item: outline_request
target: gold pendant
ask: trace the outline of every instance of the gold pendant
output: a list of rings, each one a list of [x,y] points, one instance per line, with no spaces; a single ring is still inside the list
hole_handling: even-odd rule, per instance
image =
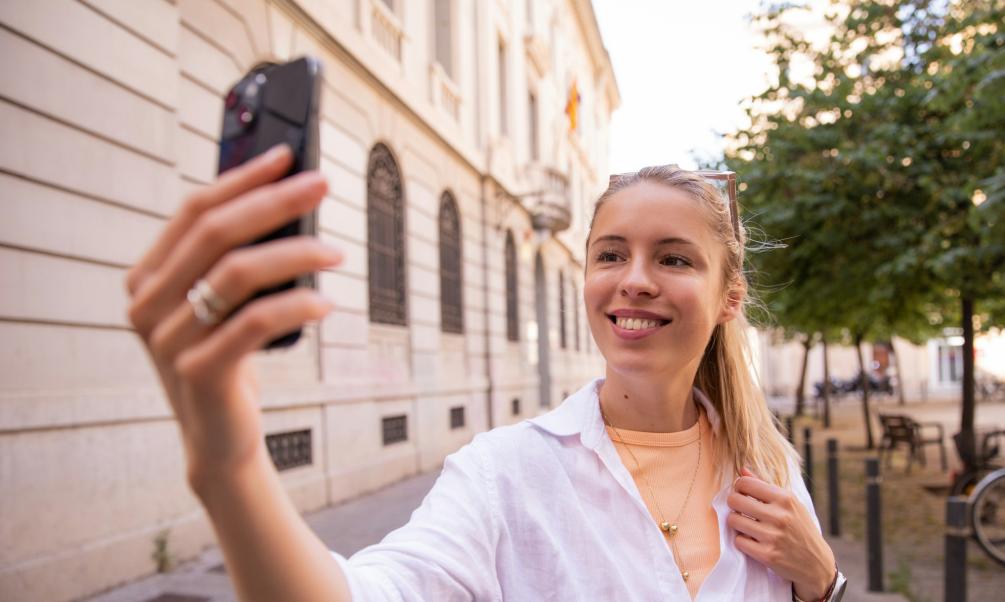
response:
[[[683,571],[682,576],[684,581],[687,582],[689,577],[689,572],[687,571]]]
[[[660,529],[664,532],[668,534],[672,537],[675,536],[678,530],[678,526],[675,524],[671,524],[665,521],[660,523]]]

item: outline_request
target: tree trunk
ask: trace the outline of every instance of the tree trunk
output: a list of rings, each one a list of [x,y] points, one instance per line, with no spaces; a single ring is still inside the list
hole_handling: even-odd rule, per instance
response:
[[[822,336],[823,368],[823,377],[824,381],[822,393],[823,409],[823,418],[824,428],[830,428],[831,424],[831,409],[830,398],[831,386],[829,370],[827,339]]]
[[[795,416],[801,416],[804,414],[805,404],[805,382],[807,370],[808,358],[812,342],[812,335],[806,335],[805,339],[802,343],[804,352],[803,355],[800,376],[798,386],[796,391],[795,410]]]
[[[869,398],[869,387],[868,376],[866,372],[861,344],[863,339],[862,335],[856,334],[854,338],[860,372],[859,376],[862,393],[861,397],[867,448],[871,450],[875,448],[875,444],[872,430],[871,417]]]
[[[961,424],[959,439],[960,455],[964,462],[966,470],[973,470],[977,462],[977,454],[974,427],[975,417],[975,383],[974,360],[974,332],[973,323],[974,303],[971,297],[964,295],[962,299],[963,355],[962,394]]]
[[[899,360],[899,353],[895,348],[893,339],[891,336],[890,343],[890,349],[894,357],[895,368],[897,376],[897,387],[898,401],[899,405],[906,405],[903,374],[901,368],[901,364]]]

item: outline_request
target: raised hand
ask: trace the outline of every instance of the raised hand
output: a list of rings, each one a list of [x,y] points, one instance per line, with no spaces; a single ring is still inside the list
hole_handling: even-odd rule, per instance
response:
[[[737,549],[772,569],[778,575],[792,582],[798,596],[807,600],[818,600],[826,593],[837,573],[833,554],[806,508],[791,491],[762,480],[744,468],[742,475],[737,478],[727,499],[727,504],[733,511],[727,518],[727,525],[737,532],[735,542]]]
[[[318,206],[328,187],[318,172],[303,173],[276,182],[289,168],[293,157],[288,147],[280,146],[240,167],[227,171],[214,183],[191,195],[145,255],[129,272],[125,282],[131,298],[129,319],[148,349],[180,425],[186,452],[190,482],[197,493],[202,484],[237,474],[264,452],[256,379],[249,357],[268,341],[326,315],[335,305],[315,290],[300,288],[256,299],[219,324],[204,314],[200,320],[186,294],[201,278],[207,282],[220,315],[240,305],[260,289],[293,279],[298,275],[336,265],[342,260],[339,251],[310,237],[287,238],[248,247],[241,247]]]

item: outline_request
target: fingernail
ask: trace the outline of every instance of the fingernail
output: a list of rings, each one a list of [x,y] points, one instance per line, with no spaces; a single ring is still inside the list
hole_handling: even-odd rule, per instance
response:
[[[290,147],[285,143],[281,143],[268,150],[265,156],[265,160],[270,162],[277,160],[281,157],[285,156],[291,152]]]
[[[336,247],[327,244],[323,246],[324,250],[324,255],[326,259],[330,262],[339,262],[342,260],[343,256],[342,252]]]

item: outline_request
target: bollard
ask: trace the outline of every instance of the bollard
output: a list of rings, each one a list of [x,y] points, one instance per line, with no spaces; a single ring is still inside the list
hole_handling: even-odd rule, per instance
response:
[[[866,476],[866,514],[868,581],[868,591],[875,592],[883,592],[883,559],[882,548],[880,483],[879,462],[878,458],[867,458],[865,462]]]
[[[830,500],[828,505],[830,514],[829,519],[829,531],[831,536],[840,536],[840,507],[839,484],[838,445],[837,439],[830,437],[827,441],[828,499]]]
[[[804,481],[811,499],[815,499],[813,471],[814,470],[812,448],[812,431],[810,427],[804,427],[803,433],[804,435],[803,441],[804,451]]]
[[[966,561],[967,541],[970,535],[967,525],[968,504],[966,496],[954,496],[947,499],[946,512],[945,557],[945,589],[944,596],[945,602],[965,602],[967,598],[966,587]]]
[[[790,444],[794,445],[794,423],[793,416],[786,416],[785,422],[786,426],[786,435]]]

